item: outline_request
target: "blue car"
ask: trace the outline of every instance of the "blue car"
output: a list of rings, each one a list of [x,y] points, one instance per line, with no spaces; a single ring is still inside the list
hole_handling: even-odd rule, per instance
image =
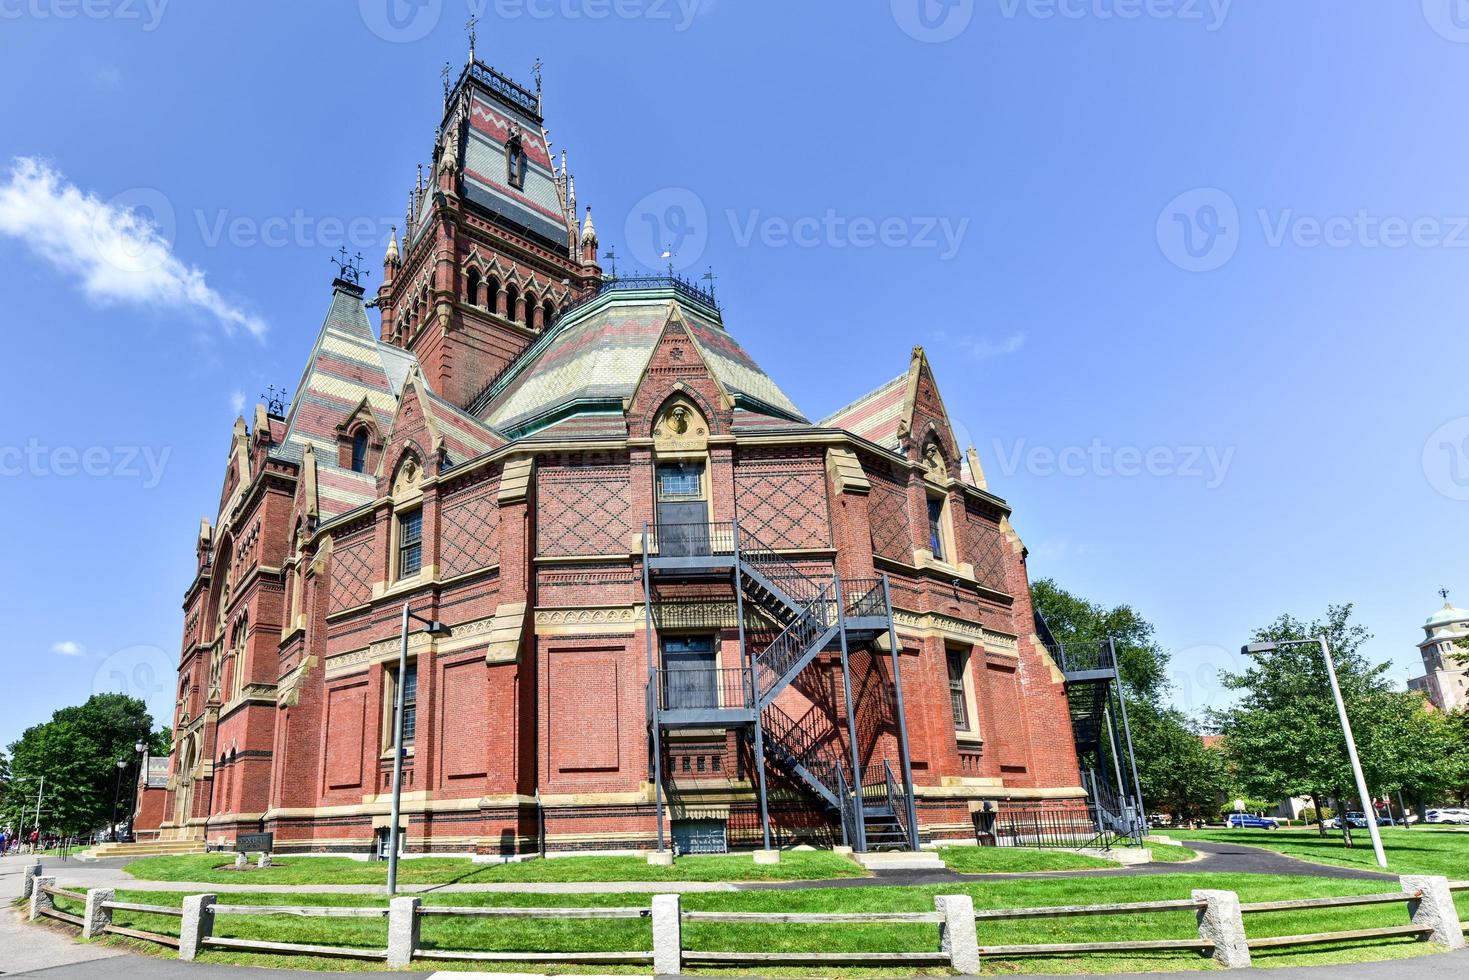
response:
[[[1272,818],[1261,817],[1244,813],[1231,813],[1226,820],[1226,827],[1232,828],[1263,829],[1273,830],[1278,828],[1278,822]]]

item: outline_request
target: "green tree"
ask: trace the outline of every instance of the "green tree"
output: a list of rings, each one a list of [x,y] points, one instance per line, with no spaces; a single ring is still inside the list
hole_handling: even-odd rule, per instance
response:
[[[1154,627],[1130,606],[1107,608],[1065,591],[1049,578],[1033,583],[1032,600],[1058,641],[1067,646],[1082,647],[1099,643],[1110,637],[1115,644],[1144,802],[1150,810],[1166,812],[1180,818],[1203,817],[1214,813],[1227,778],[1220,753],[1206,749],[1197,728],[1184,714],[1166,703],[1168,655],[1156,641]]]
[[[1325,662],[1318,644],[1307,642],[1253,658],[1242,672],[1220,672],[1223,686],[1240,694],[1234,706],[1214,713],[1213,722],[1225,736],[1232,764],[1246,794],[1271,798],[1310,796],[1318,812],[1327,798],[1350,801],[1358,797]],[[1390,794],[1401,788],[1418,788],[1444,779],[1424,753],[1442,737],[1420,696],[1393,690],[1388,679],[1389,664],[1370,664],[1361,651],[1371,635],[1352,620],[1351,604],[1330,606],[1324,619],[1305,622],[1285,614],[1253,635],[1256,642],[1302,641],[1327,636],[1370,793]],[[1357,801],[1364,810],[1371,801]]]
[[[119,694],[99,694],[81,705],[60,709],[46,722],[29,728],[9,748],[11,789],[3,805],[7,821],[18,827],[34,826],[36,798],[44,783],[40,817],[43,829],[71,833],[85,832],[109,822],[119,777],[118,759],[125,760],[131,766],[136,760],[135,742],[146,741],[152,750],[166,749],[167,741],[153,734],[153,723],[142,700]],[[125,782],[130,781],[136,770],[129,768],[122,773]]]

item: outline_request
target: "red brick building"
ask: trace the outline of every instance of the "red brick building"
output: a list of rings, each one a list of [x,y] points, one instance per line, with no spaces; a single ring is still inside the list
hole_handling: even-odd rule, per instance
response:
[[[974,451],[961,452],[922,349],[897,378],[822,421],[810,421],[742,349],[712,295],[676,278],[604,276],[590,210],[580,222],[572,177],[548,150],[538,94],[473,61],[449,93],[431,168],[419,179],[370,304],[350,267],[334,284],[328,312],[290,405],[262,406],[234,425],[217,517],[200,525],[197,576],[186,592],[172,767],[157,833],[165,838],[231,840],[238,832],[272,831],[279,851],[369,851],[388,828],[395,693],[405,694],[403,828],[408,851],[494,854],[654,847],[671,832],[683,846],[758,845],[766,811],[772,841],[912,845],[914,838],[973,837],[976,810],[1082,798],[1063,674],[1035,633],[1023,546],[1009,523],[1010,506],[987,490]],[[448,635],[410,634],[408,672],[397,670],[402,606],[449,626]]]

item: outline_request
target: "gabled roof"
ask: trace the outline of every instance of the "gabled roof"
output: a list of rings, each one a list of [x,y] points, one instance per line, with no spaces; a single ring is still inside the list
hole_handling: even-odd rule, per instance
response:
[[[481,413],[493,428],[511,438],[532,435],[571,417],[619,415],[636,389],[664,327],[677,307],[715,378],[745,411],[780,418],[785,425],[806,425],[805,418],[785,394],[721,326],[716,315],[699,311],[692,303],[680,303],[675,291],[651,289],[632,294],[613,291],[573,312],[548,331],[500,383]],[[591,427],[601,433],[613,428],[605,420]]]
[[[842,429],[885,448],[896,451],[900,449],[900,423],[905,419],[909,372],[901,375],[835,412],[816,424],[821,427]]]
[[[425,417],[431,429],[441,441],[447,457],[446,462],[451,467],[506,444],[507,440],[495,433],[489,426],[438,396],[415,369],[410,377],[418,392]]]
[[[369,323],[360,288],[337,279],[330,306],[306,364],[286,418],[284,434],[271,449],[271,455],[301,465],[307,444],[314,448],[321,515],[324,519],[368,503],[376,497],[376,483],[374,475],[354,472],[338,464],[338,429],[365,401],[380,432],[386,432],[393,421],[403,380],[416,361],[412,355],[378,341]]]

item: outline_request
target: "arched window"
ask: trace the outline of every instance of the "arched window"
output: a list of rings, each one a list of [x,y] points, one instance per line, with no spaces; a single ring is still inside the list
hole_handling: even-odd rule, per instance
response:
[[[493,276],[486,279],[485,284],[485,307],[489,312],[497,314],[501,313],[499,306],[500,281]]]
[[[519,289],[513,284],[506,288],[506,308],[503,315],[509,320],[516,320],[518,313],[517,305],[519,300]]]
[[[468,273],[467,280],[466,297],[467,301],[470,306],[480,306],[480,275],[477,269],[471,268]]]
[[[541,323],[543,328],[550,326],[555,318],[555,305],[551,299],[547,297],[542,304],[542,319]]]
[[[350,465],[351,471],[361,473],[365,471],[369,438],[367,428],[359,427],[353,436]]]
[[[525,295],[525,315],[524,322],[527,327],[534,329],[536,324],[536,318],[537,298],[534,292],[528,290]]]

